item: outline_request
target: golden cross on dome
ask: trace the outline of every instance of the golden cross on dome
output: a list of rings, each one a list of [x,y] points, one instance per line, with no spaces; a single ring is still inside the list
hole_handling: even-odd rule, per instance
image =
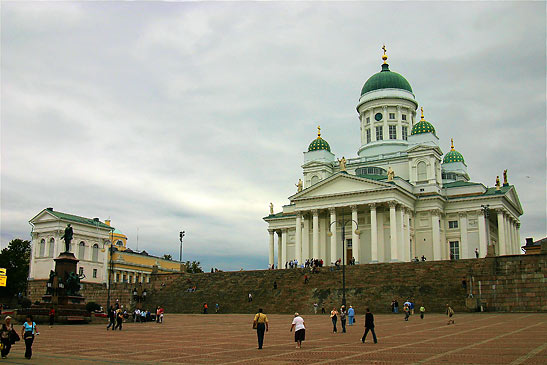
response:
[[[317,127],[318,131],[318,138],[322,137],[321,136],[321,127],[319,126]]]
[[[384,64],[385,64],[388,57],[387,57],[386,53],[387,49],[386,50],[385,43],[381,49],[383,50],[383,54],[382,58],[384,62]]]
[[[421,121],[424,121],[423,107],[421,107]]]
[[[453,137],[452,139],[451,137],[451,150],[454,151]]]

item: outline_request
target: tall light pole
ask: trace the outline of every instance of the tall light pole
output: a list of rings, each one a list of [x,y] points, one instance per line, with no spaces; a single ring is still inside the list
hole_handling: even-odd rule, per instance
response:
[[[486,236],[487,250],[488,252],[488,246],[490,246],[489,233],[489,220],[490,212],[489,205],[487,204],[485,205],[481,205],[482,208],[484,213],[485,221]],[[487,254],[489,253],[485,253],[485,257]]]
[[[358,229],[358,222],[352,219],[348,220],[344,220],[344,216],[342,216],[342,220],[340,221],[342,230],[342,274],[343,292],[342,305],[346,307],[346,296],[345,273],[345,237],[345,225],[348,223],[353,222],[356,224],[356,228],[355,232],[357,235],[360,233]],[[332,236],[331,228],[332,224],[336,223],[336,221],[334,221],[329,225],[329,229],[328,236]]]
[[[182,247],[183,239],[185,235],[185,231],[181,231],[179,234],[180,242],[180,248],[179,257],[180,269],[182,273]]]

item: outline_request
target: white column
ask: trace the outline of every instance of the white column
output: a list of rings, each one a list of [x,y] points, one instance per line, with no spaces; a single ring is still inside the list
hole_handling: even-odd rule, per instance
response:
[[[505,230],[505,221],[504,214],[503,210],[499,210],[497,211],[498,231],[498,250],[497,254],[500,255],[504,255],[506,254],[505,247],[506,243]]]
[[[277,240],[278,244],[277,254],[278,262],[278,269],[280,269],[284,268],[284,264],[282,254],[282,235],[280,231],[277,231],[277,236],[278,236]]]
[[[372,203],[371,205],[370,203],[371,225],[371,262],[375,263],[378,262],[378,232],[376,210],[376,204]]]
[[[331,234],[332,233],[330,242],[331,246],[331,263],[333,263],[338,259],[337,254],[337,244],[336,235],[337,231],[336,214],[335,208],[331,208],[329,209],[330,215],[330,223],[329,221],[330,227],[329,226]]]
[[[327,261],[327,241],[328,221],[328,216],[323,216],[325,217],[319,217],[319,233],[320,231],[319,238],[319,259],[323,259],[324,263],[328,262]]]
[[[387,239],[384,230],[384,223],[385,216],[384,212],[378,212],[378,209],[376,209],[377,229],[377,234],[378,262],[387,262],[387,257],[388,255],[386,251],[386,245]]]
[[[397,256],[398,250],[397,235],[396,212],[396,203],[392,201],[393,202],[389,202],[390,212],[390,236],[391,234],[390,243],[391,261],[398,261],[399,259],[398,254]]]
[[[398,211],[397,227],[398,227],[397,237],[398,245],[398,257],[400,261],[406,261],[404,251],[404,236],[405,238],[404,231],[404,211],[405,207],[401,206]]]
[[[516,232],[517,248],[517,252],[518,254],[522,254],[521,246],[522,246],[521,242],[520,241],[520,222],[517,222],[516,225]]]
[[[404,259],[406,262],[410,262],[413,257],[412,258],[411,252],[410,231],[410,209],[405,209],[405,216],[404,214],[406,228],[404,236]]]
[[[401,107],[399,106],[397,106],[397,115],[396,113],[397,122],[396,127],[397,139],[402,140],[402,126]]]
[[[468,242],[468,238],[467,217],[467,213],[462,211],[459,215],[460,237],[461,241],[460,250],[460,258],[464,259],[468,259],[469,257],[468,250],[469,252]]]
[[[318,212],[317,210],[313,210],[313,223],[312,221],[313,227],[313,238],[312,236],[313,244],[313,257],[314,259],[318,259],[320,255],[319,250],[319,219]]]
[[[310,226],[310,219],[309,214],[308,214],[303,217],[304,221],[303,225],[302,242],[302,252],[303,260],[309,259],[311,258],[310,249],[310,242],[309,238],[310,238],[309,232]]]
[[[511,232],[512,218],[510,215],[506,215],[506,233],[507,241],[506,250],[506,254],[512,254],[513,252],[512,248],[514,244],[513,241],[513,237]]]
[[[296,220],[295,245],[295,258],[300,266],[302,263],[302,217],[300,212],[298,212],[296,216]]]
[[[388,110],[386,106],[384,106],[383,109],[382,114],[383,112],[383,140],[389,140],[388,124],[387,119],[388,121]]]
[[[284,267],[284,266],[287,261],[287,229],[285,228],[283,229],[282,230],[282,259],[283,269]]]
[[[516,231],[515,227],[516,225],[516,221],[513,219],[512,218],[510,228],[512,245],[511,246],[511,254],[517,254],[517,250]]]
[[[439,221],[440,215],[440,211],[436,210],[431,211],[432,225],[432,236],[433,260],[436,261],[441,260],[441,252],[440,231],[440,225]]]
[[[272,230],[268,230],[269,234],[269,266],[271,267],[274,263],[274,231]]]
[[[352,212],[352,254],[358,264],[360,261],[360,236],[355,232],[358,228],[358,213],[357,206],[353,205],[355,206],[351,206]]]
[[[479,241],[479,257],[483,258],[484,257],[486,256],[487,252],[487,239],[486,222],[484,212],[481,208],[478,213],[478,219]]]

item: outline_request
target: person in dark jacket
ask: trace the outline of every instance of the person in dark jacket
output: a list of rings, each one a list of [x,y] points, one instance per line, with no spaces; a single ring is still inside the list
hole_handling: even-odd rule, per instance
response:
[[[111,305],[108,311],[109,324],[106,329],[108,330],[111,326],[113,331],[114,330],[116,318],[116,315],[113,307]]]
[[[374,328],[374,318],[372,313],[371,313],[369,308],[366,308],[365,321],[365,331],[363,336],[361,340],[363,344],[364,343],[367,335],[370,330],[373,336],[374,343],[377,343],[377,339]]]

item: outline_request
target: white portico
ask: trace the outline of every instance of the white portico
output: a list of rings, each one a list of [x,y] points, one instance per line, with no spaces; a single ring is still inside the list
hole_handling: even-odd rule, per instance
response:
[[[402,76],[389,70],[384,53],[382,71],[372,76],[363,87],[357,108],[361,133],[361,144],[357,152],[358,157],[349,159],[337,159],[319,130],[317,137],[304,153],[303,177],[296,194],[291,196],[281,212],[275,213],[271,207],[270,215],[263,219],[268,223],[269,239],[269,264],[283,269],[289,260],[297,260],[299,265],[308,259],[322,259],[326,266],[345,256],[346,260],[353,258],[358,263],[395,262],[424,257],[428,260],[442,260],[481,257],[486,256],[489,244],[495,255],[520,254],[519,218],[523,213],[515,188],[507,182],[507,171],[504,171],[503,187],[498,177],[493,187],[470,181],[463,155],[455,150],[453,141],[449,152],[443,155],[433,124],[425,120],[422,108],[420,121],[415,122],[417,104],[409,82]]]

